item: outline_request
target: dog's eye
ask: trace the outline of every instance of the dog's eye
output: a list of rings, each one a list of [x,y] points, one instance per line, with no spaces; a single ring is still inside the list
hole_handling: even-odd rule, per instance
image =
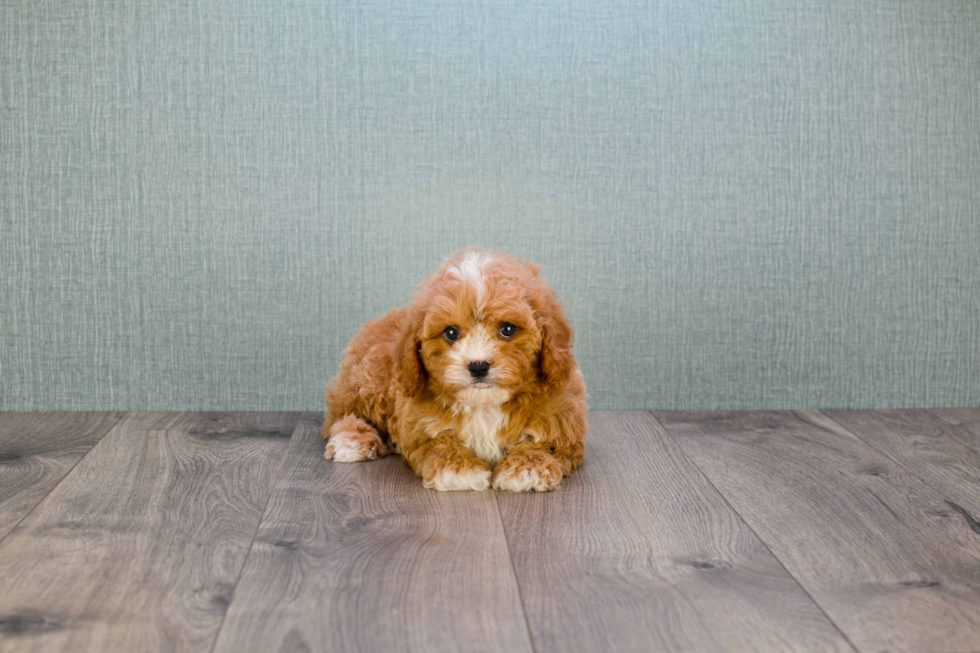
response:
[[[513,338],[516,334],[517,330],[516,326],[510,323],[505,322],[500,326],[499,331],[500,335],[505,339],[509,339]]]
[[[444,331],[444,337],[448,342],[452,342],[456,341],[459,337],[459,330],[454,326],[448,326]]]

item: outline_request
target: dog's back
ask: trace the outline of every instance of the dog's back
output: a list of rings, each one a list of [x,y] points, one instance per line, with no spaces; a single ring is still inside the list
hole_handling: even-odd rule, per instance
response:
[[[395,351],[408,309],[400,308],[391,311],[383,317],[366,323],[351,341],[344,353],[341,369],[331,383],[326,395],[328,415],[324,426],[326,430],[332,422],[344,415],[353,414],[371,423],[382,432],[386,432],[388,420],[393,410],[395,389]]]

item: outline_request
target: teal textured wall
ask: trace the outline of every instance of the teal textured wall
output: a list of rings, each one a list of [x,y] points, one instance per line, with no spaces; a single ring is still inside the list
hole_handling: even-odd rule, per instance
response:
[[[415,283],[454,249],[473,243],[535,259],[565,300],[577,332],[576,351],[596,408],[877,407],[980,404],[980,3],[969,0],[775,0],[534,2],[231,0],[168,2],[161,0],[7,0],[0,7],[0,409],[317,409],[346,342],[362,322],[406,301]]]

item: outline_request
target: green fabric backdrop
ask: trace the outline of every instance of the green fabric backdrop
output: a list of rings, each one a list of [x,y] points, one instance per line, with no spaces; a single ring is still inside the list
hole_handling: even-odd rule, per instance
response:
[[[564,298],[577,333],[576,350],[595,408],[879,407],[980,404],[980,1],[775,0],[534,2],[231,0],[168,2],[160,0],[7,0],[0,10],[0,409],[318,409],[346,342],[362,322],[406,301],[415,283],[456,248],[473,243],[534,259]]]

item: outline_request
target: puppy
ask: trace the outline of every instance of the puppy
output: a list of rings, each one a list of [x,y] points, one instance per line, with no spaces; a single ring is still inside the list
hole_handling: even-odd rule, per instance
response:
[[[443,491],[497,489],[515,492],[552,490],[582,462],[587,424],[586,387],[571,350],[572,331],[550,286],[538,276],[539,267],[507,256],[473,248],[454,255],[424,282],[410,305],[364,325],[346,350],[341,368],[326,394],[328,408],[321,436],[327,441],[324,458],[338,462],[356,462],[384,457],[392,450],[400,453],[428,488]]]

